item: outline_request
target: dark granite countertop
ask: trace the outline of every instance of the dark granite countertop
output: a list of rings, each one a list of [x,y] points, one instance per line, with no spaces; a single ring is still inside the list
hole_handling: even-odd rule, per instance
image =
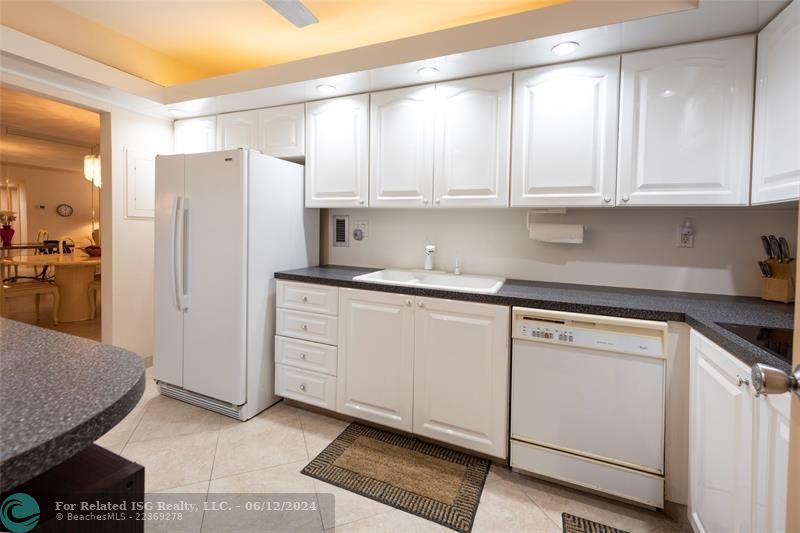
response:
[[[790,365],[774,355],[749,343],[717,325],[720,322],[787,328],[793,328],[793,305],[763,301],[759,298],[621,288],[515,280],[507,280],[497,294],[476,294],[424,288],[383,285],[353,281],[352,277],[381,269],[340,266],[319,266],[274,273],[276,278],[281,279],[362,289],[503,305],[518,306],[592,314],[664,321],[683,321],[748,365],[760,362],[788,371]]]
[[[126,350],[7,319],[0,318],[0,490],[4,491],[25,482],[59,464],[82,450],[115,425],[130,412],[142,396],[145,385],[144,365],[140,356]]]

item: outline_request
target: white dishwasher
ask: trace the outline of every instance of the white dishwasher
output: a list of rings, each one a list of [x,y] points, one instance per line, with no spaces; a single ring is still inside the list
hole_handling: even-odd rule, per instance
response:
[[[511,396],[511,466],[515,469],[657,508],[663,508],[664,488],[664,448],[666,367],[665,344],[667,323],[660,322],[514,307],[513,313],[512,387]]]

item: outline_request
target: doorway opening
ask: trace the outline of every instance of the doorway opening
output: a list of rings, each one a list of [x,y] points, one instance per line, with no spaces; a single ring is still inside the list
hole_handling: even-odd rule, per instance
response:
[[[101,135],[99,113],[0,85],[0,238],[0,276],[3,282],[0,291],[0,316],[99,341],[101,334],[101,235],[100,220],[102,177],[100,154]]]

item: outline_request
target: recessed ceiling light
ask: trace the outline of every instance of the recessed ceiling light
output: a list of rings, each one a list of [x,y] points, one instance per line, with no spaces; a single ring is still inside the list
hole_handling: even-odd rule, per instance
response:
[[[552,53],[557,56],[562,56],[570,54],[576,51],[580,46],[578,42],[572,41],[566,41],[557,44],[550,49]]]
[[[439,69],[432,67],[428,66],[417,69],[417,74],[424,78],[429,78],[433,77],[439,73]]]
[[[317,90],[321,93],[326,94],[330,94],[336,91],[336,87],[332,85],[328,84],[321,84],[316,86]]]
[[[660,96],[666,98],[671,97],[675,95],[675,91],[674,91],[670,89],[667,89],[659,93]]]

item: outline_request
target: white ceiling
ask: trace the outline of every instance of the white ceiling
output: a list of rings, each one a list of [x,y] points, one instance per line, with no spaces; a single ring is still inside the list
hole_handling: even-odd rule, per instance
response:
[[[612,25],[534,39],[523,42],[325,78],[206,98],[184,101],[171,100],[169,87],[165,93],[167,104],[175,118],[206,115],[322,99],[316,87],[320,84],[330,84],[336,87],[336,93],[325,97],[353,94],[512,70],[683,43],[757,32],[788,4],[788,0],[702,0],[697,9],[663,15]],[[554,56],[550,51],[553,45],[566,40],[578,41],[581,46],[577,52],[565,57]],[[435,78],[421,79],[416,71],[421,67],[430,65],[439,69],[439,73]],[[218,82],[228,78],[234,80],[237,74],[219,78]]]

